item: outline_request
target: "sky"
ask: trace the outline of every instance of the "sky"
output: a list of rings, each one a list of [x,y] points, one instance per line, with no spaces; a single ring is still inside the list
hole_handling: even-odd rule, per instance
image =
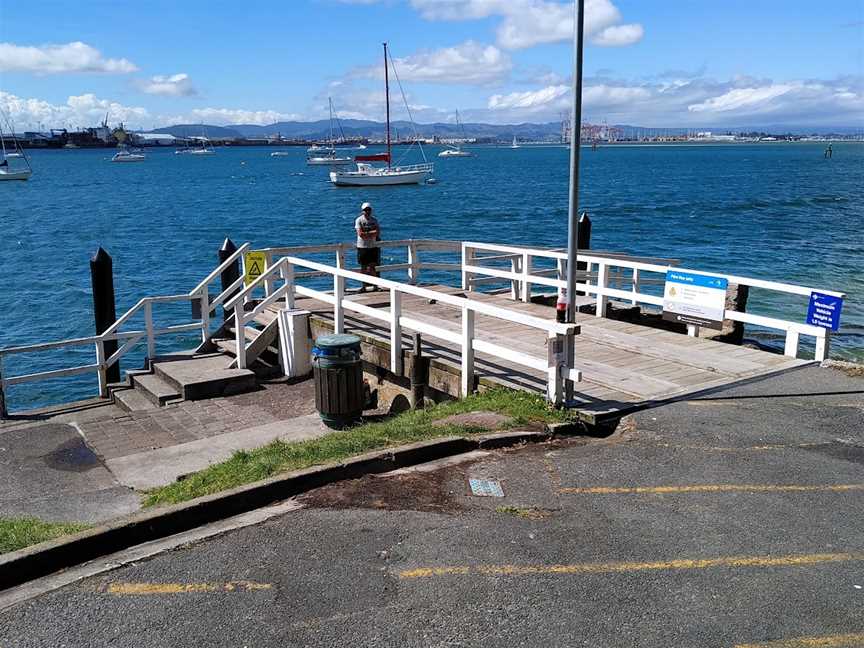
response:
[[[43,127],[74,128],[97,125],[109,113],[109,123],[149,129],[176,123],[257,124],[327,118],[329,96],[341,118],[384,120],[382,41],[387,41],[407,100],[403,103],[398,83],[391,88],[395,119],[407,117],[406,102],[418,123],[452,122],[458,108],[462,120],[501,124],[559,121],[572,105],[573,3],[559,0],[249,0],[149,0],[145,2],[106,0],[0,0],[0,107],[18,130]],[[586,0],[583,107],[584,121],[652,127],[771,126],[864,127],[864,0]]]

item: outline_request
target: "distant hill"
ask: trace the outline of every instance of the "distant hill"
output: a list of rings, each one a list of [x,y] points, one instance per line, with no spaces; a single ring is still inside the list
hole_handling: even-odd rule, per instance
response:
[[[158,128],[150,132],[168,133],[180,137],[204,136],[217,139],[234,138],[262,138],[280,135],[286,139],[326,140],[330,133],[329,119],[310,122],[286,121],[263,126],[257,125],[234,125],[227,127],[195,124],[175,125]],[[664,134],[674,135],[698,131],[710,131],[716,134],[762,131],[767,133],[803,135],[816,134],[858,134],[863,129],[855,127],[818,127],[773,125],[755,128],[751,126],[668,128],[651,128],[616,123],[614,127],[621,130],[624,137],[638,137]],[[557,140],[561,134],[561,122],[507,124],[503,125],[468,122],[463,125],[465,136],[506,141],[515,136],[520,140]],[[463,132],[453,123],[438,122],[413,126],[410,122],[401,120],[390,123],[394,136],[405,137],[413,134],[415,128],[420,137],[459,138]],[[384,139],[385,134],[385,123],[365,120],[340,119],[342,132],[336,132],[336,137]]]
[[[157,133],[167,133],[182,138],[203,136],[216,139],[246,137],[241,132],[234,128],[223,127],[197,124],[186,124],[182,125],[175,125],[158,128],[148,132]]]
[[[329,138],[330,128],[329,119],[310,122],[280,122],[265,126],[253,125],[233,125],[229,127],[221,127],[206,125],[176,125],[157,128],[152,131],[166,133],[181,137],[200,136],[203,132],[207,137],[220,138],[240,137],[259,138],[278,135],[290,139],[323,140]],[[537,124],[527,123],[512,125],[496,125],[477,123],[465,123],[464,130],[466,137],[508,139],[515,135],[520,139],[547,139],[558,136],[561,131],[560,123]],[[336,132],[337,137],[344,133],[346,138],[383,138],[385,134],[385,123],[372,121],[347,119],[341,121],[342,133]],[[416,131],[423,137],[460,137],[462,132],[455,124],[449,123],[417,124]],[[394,135],[405,136],[414,133],[414,127],[409,121],[395,121],[390,124]]]

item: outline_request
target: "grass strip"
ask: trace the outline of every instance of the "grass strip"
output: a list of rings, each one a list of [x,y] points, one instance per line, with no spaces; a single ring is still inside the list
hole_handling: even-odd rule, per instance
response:
[[[32,517],[11,518],[7,517],[0,517],[0,554],[17,550],[32,545],[87,529],[91,525],[75,523],[55,523],[43,521]]]
[[[230,459],[210,466],[169,485],[148,491],[142,504],[146,507],[178,503],[265,479],[279,473],[343,460],[363,453],[408,443],[461,434],[484,432],[488,430],[459,425],[432,425],[436,420],[456,414],[483,411],[492,411],[510,417],[510,422],[501,428],[513,428],[533,423],[563,422],[568,420],[567,412],[550,407],[542,396],[514,390],[494,389],[457,401],[446,402],[424,410],[406,412],[378,422],[366,423],[313,440],[288,443],[278,440],[251,451],[238,451]]]

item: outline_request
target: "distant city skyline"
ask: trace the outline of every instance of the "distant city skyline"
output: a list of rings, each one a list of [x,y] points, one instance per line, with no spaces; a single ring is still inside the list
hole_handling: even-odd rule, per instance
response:
[[[141,129],[184,123],[268,125],[280,121],[313,121],[327,116],[327,98],[331,95],[341,118],[383,120],[382,41],[388,41],[414,117],[419,122],[453,122],[457,107],[464,121],[494,124],[554,122],[569,110],[573,3],[548,0],[299,0],[289,3],[255,0],[242,3],[155,0],[137,5],[99,0],[22,2],[0,0],[0,106],[17,128],[94,126],[105,118]],[[836,0],[829,5],[800,1],[697,3],[684,9],[677,3],[630,0],[587,0],[584,109],[586,121],[631,124],[648,128],[750,128],[791,126],[825,131],[833,127],[864,128],[864,0]],[[394,118],[407,119],[398,84],[393,85]]]

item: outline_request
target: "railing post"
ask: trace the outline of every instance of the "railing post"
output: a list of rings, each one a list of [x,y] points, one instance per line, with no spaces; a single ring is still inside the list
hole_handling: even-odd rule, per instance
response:
[[[514,278],[511,281],[511,299],[515,301],[520,299],[520,296],[522,292],[522,282]],[[520,272],[521,261],[521,257],[515,256],[511,256],[511,271],[514,275]]]
[[[400,322],[401,314],[401,293],[395,288],[390,288],[390,345],[391,349],[390,368],[391,372],[396,375],[402,375],[403,371],[402,336],[402,331]]]
[[[224,269],[220,275],[221,291],[223,293],[234,283],[240,278],[241,274],[240,264],[241,262],[239,258],[235,258],[234,262]],[[218,253],[219,264],[220,266],[230,258],[238,249],[231,239],[226,237]],[[223,303],[223,321],[227,322],[230,318],[230,314],[224,307],[224,303],[233,298],[238,292],[233,293],[235,294],[227,295]]]
[[[3,355],[0,353],[0,420],[8,418],[8,412],[6,404],[5,391],[5,385],[3,375],[4,375],[3,360]]]
[[[345,269],[345,257],[344,244],[339,243],[336,249],[336,267],[339,269]]]
[[[462,397],[466,397],[474,392],[474,350],[473,346],[475,314],[469,307],[463,305],[462,312],[461,376],[461,393]]]
[[[265,279],[265,297],[269,297],[273,293],[274,287],[274,281],[272,275],[268,275],[267,279]],[[266,251],[265,254],[265,271],[272,267],[273,256],[271,251]]]
[[[342,302],[344,298],[345,284],[345,278],[337,274],[334,278],[334,334],[340,334],[344,332],[344,312]]]
[[[698,325],[687,324],[687,335],[690,337],[698,337],[700,328]]]
[[[787,331],[785,340],[784,355],[789,357],[796,358],[797,356],[799,344],[799,331],[790,328]]]
[[[155,356],[155,343],[153,322],[152,309],[152,303],[149,299],[144,302],[145,320],[145,326],[147,338],[147,357],[151,362]]]
[[[569,376],[570,370],[575,368],[575,335],[571,333],[565,337],[565,376]],[[566,378],[564,382],[564,397],[565,403],[572,401],[574,397],[575,385],[573,380]]]
[[[113,280],[113,262],[111,256],[100,246],[96,253],[90,260],[90,266],[93,297],[93,304],[96,334],[100,335],[114,324],[116,320],[114,285]],[[119,361],[112,366],[107,375],[108,380],[113,383],[120,382],[120,366]],[[115,339],[105,343],[105,349],[109,356],[117,351],[118,343]]]
[[[106,361],[105,344],[102,340],[98,340],[95,344],[96,348],[96,352],[97,364],[99,367],[97,371],[99,395],[102,398],[107,398],[108,394],[108,390],[107,385],[108,383],[106,367],[105,365]]]
[[[532,258],[529,252],[524,252],[522,258],[522,272],[523,276],[522,287],[522,301],[525,303],[530,303],[531,299],[531,284],[529,281],[529,276],[532,271]]]
[[[599,292],[606,289],[608,281],[608,267],[606,263],[600,262],[598,265],[596,287],[598,291],[596,298],[596,317],[605,317],[605,313],[608,300],[605,294]]]
[[[562,370],[566,363],[566,341],[563,335],[550,332],[547,339],[547,355],[548,359],[547,382],[547,399],[556,406],[560,405],[563,401],[564,383]]]
[[[474,250],[468,246],[465,242],[462,242],[462,269],[461,273],[462,277],[462,290],[469,291],[473,289],[471,285],[471,274],[465,269],[469,265],[473,265],[474,259]]]
[[[419,252],[416,241],[411,240],[408,246],[408,252],[407,261],[409,266],[408,271],[408,282],[413,285],[417,285],[419,278],[419,273],[420,269],[419,264]]]
[[[830,332],[826,329],[822,329],[822,335],[816,337],[815,358],[818,361],[824,361],[828,358],[830,347]]]
[[[282,260],[282,266],[280,272],[286,286],[285,301],[285,307],[292,310],[295,306],[295,286],[294,267],[286,258]]]
[[[202,288],[200,299],[201,299],[201,314],[202,336],[202,342],[206,342],[209,337],[210,319],[209,309],[210,311],[209,302],[209,289],[207,285]]]
[[[235,305],[235,338],[237,369],[246,369],[246,352],[245,315],[244,304],[241,302]]]
[[[640,285],[641,281],[640,276],[640,270],[635,267],[632,270],[632,287],[633,297],[630,304],[634,306],[638,304],[638,300],[636,295],[640,292]]]

